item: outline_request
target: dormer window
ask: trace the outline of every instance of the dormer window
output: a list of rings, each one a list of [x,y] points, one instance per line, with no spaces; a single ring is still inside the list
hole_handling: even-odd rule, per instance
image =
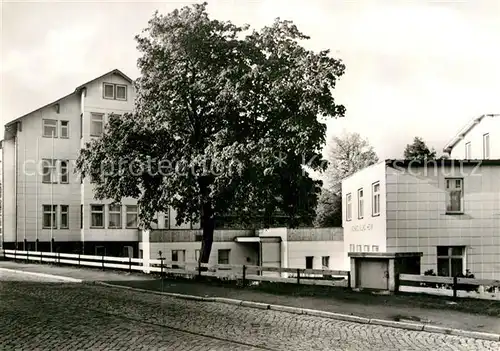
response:
[[[127,86],[125,85],[120,84],[104,83],[103,86],[103,96],[105,99],[109,99],[125,101],[127,100]]]

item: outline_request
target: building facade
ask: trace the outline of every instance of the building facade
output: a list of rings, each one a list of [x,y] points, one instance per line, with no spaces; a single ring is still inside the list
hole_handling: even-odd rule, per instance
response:
[[[255,230],[238,230],[230,229],[214,231],[214,240],[209,261],[210,264],[254,265],[289,268],[345,270],[347,257],[344,253],[343,228],[270,228]],[[201,230],[152,230],[149,238],[150,258],[155,259],[162,257],[168,260],[190,263],[198,262],[201,246]],[[143,242],[138,246],[142,249]]]
[[[421,264],[422,273],[431,269],[438,275],[451,276],[461,273],[466,273],[467,269],[478,277],[486,279],[500,279],[500,181],[500,160],[465,161],[461,160],[444,160],[425,162],[413,162],[406,160],[387,160],[372,167],[366,168],[343,182],[344,218],[344,239],[348,252],[366,252],[379,250],[383,252],[423,252]],[[360,202],[358,194],[361,188],[369,194],[368,201]],[[374,184],[380,184],[380,212],[378,208],[378,193]]]
[[[448,154],[454,159],[500,159],[500,114],[486,114],[473,119],[456,134],[445,146],[443,151]]]
[[[3,185],[2,190],[3,244],[5,249],[13,248],[42,251],[83,252],[89,254],[123,256],[138,256],[138,215],[137,202],[133,199],[123,199],[120,206],[111,205],[111,201],[98,201],[94,199],[94,188],[88,179],[83,180],[74,172],[76,160],[82,147],[88,142],[101,136],[111,115],[122,115],[133,110],[135,95],[134,86],[131,79],[118,70],[114,70],[77,87],[73,92],[58,100],[6,124],[2,150]],[[171,209],[170,213],[158,214],[159,228],[192,228],[191,224],[175,225],[175,213]]]

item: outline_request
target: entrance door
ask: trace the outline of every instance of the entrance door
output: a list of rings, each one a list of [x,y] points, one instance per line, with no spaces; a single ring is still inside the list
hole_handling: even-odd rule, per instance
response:
[[[362,260],[358,261],[359,266],[357,272],[357,286],[368,289],[388,290],[388,260],[379,260],[375,259],[371,260],[367,259]]]

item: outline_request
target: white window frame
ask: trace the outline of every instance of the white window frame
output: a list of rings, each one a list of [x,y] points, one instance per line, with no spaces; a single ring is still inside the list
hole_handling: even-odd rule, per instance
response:
[[[42,228],[45,229],[57,229],[57,205],[42,205]],[[51,222],[49,226],[45,226],[45,217],[46,215],[50,216],[51,220]]]
[[[91,204],[90,207],[90,228],[105,228],[105,206],[101,204]],[[102,225],[95,225],[94,220],[94,215],[99,215],[99,213],[102,217]],[[98,207],[102,208],[100,209],[102,210],[97,210]]]
[[[351,221],[352,219],[352,195],[353,194],[349,193],[347,194],[346,195],[346,221]]]
[[[138,206],[136,205],[126,205],[126,228],[131,229],[137,229],[138,227]],[[128,219],[130,218],[128,217],[135,216],[135,225],[128,224],[132,221]],[[134,208],[135,208],[135,210],[131,209]]]
[[[59,163],[60,184],[69,184],[69,160],[60,160]]]
[[[358,252],[362,252],[362,245],[356,245],[356,251]]]
[[[90,136],[97,137],[101,137],[104,132],[104,114],[102,113],[91,113],[91,121],[90,132]],[[96,125],[99,124],[100,126],[100,131],[98,134],[95,130],[94,125]]]
[[[483,159],[489,159],[490,157],[490,137],[489,133],[487,133],[483,135]]]
[[[372,252],[379,252],[379,246],[377,245],[372,245]]]
[[[109,204],[108,207],[108,228],[113,229],[121,229],[122,227],[122,205],[120,204]],[[118,225],[115,225],[117,226],[111,224],[111,220],[112,216],[114,217],[118,216]]]
[[[380,214],[380,192],[380,182],[376,182],[372,184],[372,217],[379,216]],[[379,188],[376,190],[377,186]]]
[[[363,250],[363,252],[370,252],[370,246],[368,245],[364,245]]]
[[[173,250],[171,250],[171,261],[174,262],[185,262],[185,250],[177,249]],[[179,258],[179,253],[181,253],[182,258],[180,261]],[[178,256],[176,260],[174,260],[174,255]]]
[[[49,184],[56,184],[57,182],[57,160],[53,159],[42,159],[42,183]],[[50,178],[50,180],[49,181],[46,177]]]
[[[60,205],[59,220],[60,218],[59,227],[61,229],[69,229],[69,205]],[[63,221],[63,216],[67,217],[66,218],[66,223],[64,226]]]
[[[464,214],[464,178],[445,178],[446,200],[446,214]],[[451,206],[451,200],[452,198],[450,194],[453,191],[460,191],[460,209],[458,210],[449,209]],[[460,183],[460,186],[456,185]]]
[[[69,138],[69,121],[65,120],[61,120],[63,121],[60,121],[60,137],[63,138]],[[65,124],[67,125],[62,125]],[[67,135],[64,135],[65,134]]]
[[[471,159],[471,142],[466,142],[465,145],[465,159]]]
[[[217,257],[218,264],[230,264],[230,258],[231,250],[229,249],[219,249],[218,252],[218,259]],[[224,254],[225,254],[227,253],[227,257],[221,257],[222,252]]]
[[[354,244],[350,244],[349,247],[349,252],[355,252],[355,245]]]
[[[453,276],[452,271],[452,260],[457,259],[462,259],[462,274],[466,273],[466,247],[458,245],[459,246],[455,246],[438,246],[436,249],[436,258],[437,256],[436,265],[436,269],[438,276],[440,276],[439,265],[439,259],[448,259],[448,268],[449,276]],[[447,248],[447,255],[439,255],[438,253],[439,247],[443,247]],[[453,249],[455,249],[458,248],[462,251],[460,255],[453,254]]]
[[[322,268],[325,269],[329,269],[330,257],[331,256],[322,256]]]
[[[359,188],[361,189],[358,189],[358,219],[363,219],[364,215],[364,195],[363,188]]]
[[[42,122],[42,131],[43,137],[50,138],[57,138],[58,122],[58,120],[54,119],[43,119]],[[52,133],[48,134],[45,133],[45,127],[53,129],[53,135]],[[50,123],[48,126],[47,122],[51,122]]]
[[[123,101],[127,101],[127,85],[117,84],[115,86],[115,99],[118,100]],[[118,88],[124,88],[125,92],[125,97],[123,98],[119,98],[118,95]]]
[[[111,83],[108,83],[104,82],[103,85],[103,98],[106,99],[114,100],[116,96],[115,91],[115,85]],[[106,95],[106,88],[107,86],[111,86],[112,88],[112,96]]]

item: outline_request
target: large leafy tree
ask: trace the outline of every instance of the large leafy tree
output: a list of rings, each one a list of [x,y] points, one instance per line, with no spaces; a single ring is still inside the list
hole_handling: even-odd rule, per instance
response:
[[[205,3],[182,8],[165,15],[154,14],[144,32],[136,37],[141,56],[138,62],[141,74],[136,83],[137,93],[134,113],[111,119],[102,138],[92,141],[82,150],[76,168],[95,183],[95,198],[119,201],[125,196],[138,199],[140,226],[148,229],[156,212],[166,211],[170,206],[177,210],[177,222],[201,220],[203,233],[200,262],[207,263],[210,255],[216,218],[229,214],[249,224],[257,216],[269,218],[278,210],[286,215],[289,225],[293,226],[307,218],[313,219],[321,183],[311,179],[303,170],[303,163],[316,170],[322,169],[321,146],[325,140],[326,125],[317,117],[335,117],[344,115],[344,107],[335,103],[332,93],[337,80],[345,71],[342,62],[329,56],[329,51],[314,52],[305,49],[299,42],[309,39],[290,22],[278,20],[259,31],[209,18]]]
[[[357,133],[344,133],[339,136],[332,136],[329,144],[328,159],[329,165],[326,172],[325,186],[322,191],[318,206],[316,224],[318,226],[339,226],[343,223],[341,215],[342,211],[342,192],[341,188],[342,180],[366,167],[377,163],[379,159],[369,141]]]
[[[436,152],[434,149],[430,149],[423,140],[423,139],[419,137],[415,137],[413,143],[407,145],[404,151],[404,158],[411,160],[431,160],[436,159]]]

